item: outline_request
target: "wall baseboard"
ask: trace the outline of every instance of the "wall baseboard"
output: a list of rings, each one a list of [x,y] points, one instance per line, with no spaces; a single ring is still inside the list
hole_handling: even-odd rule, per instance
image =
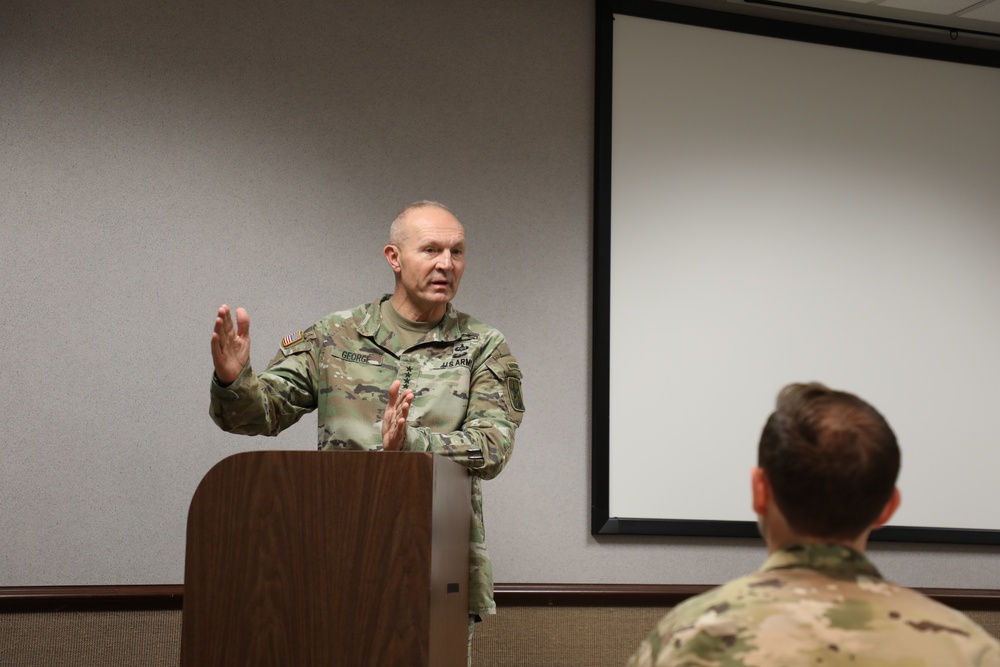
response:
[[[181,610],[183,602],[183,585],[137,585],[0,587],[0,613],[50,611],[108,611],[131,610]]]
[[[181,610],[183,606],[183,585],[58,586],[20,587],[0,587],[0,613],[78,611],[163,610]],[[495,595],[499,607],[672,607],[690,597],[709,590],[711,586],[703,585],[545,584],[496,584]],[[941,603],[962,611],[1000,611],[1000,590],[970,589],[929,589],[916,589]]]

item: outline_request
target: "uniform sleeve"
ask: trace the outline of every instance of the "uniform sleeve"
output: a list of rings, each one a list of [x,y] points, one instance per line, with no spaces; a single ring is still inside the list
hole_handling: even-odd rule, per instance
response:
[[[315,364],[309,341],[305,340],[281,350],[271,362],[265,372],[255,376],[249,363],[245,366],[240,375],[232,384],[223,387],[212,374],[210,413],[214,422],[225,431],[238,434],[274,436],[295,423],[305,414],[316,408],[315,379]]]
[[[515,432],[521,422],[525,408],[522,390],[522,373],[506,342],[502,342],[473,373],[467,410],[461,430],[448,433],[433,433],[429,428],[408,426],[405,449],[412,451],[429,451],[446,456],[469,468],[482,479],[492,479],[502,471],[512,454]]]

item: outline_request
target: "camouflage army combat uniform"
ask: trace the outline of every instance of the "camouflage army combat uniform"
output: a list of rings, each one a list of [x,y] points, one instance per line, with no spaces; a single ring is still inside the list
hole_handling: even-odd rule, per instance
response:
[[[449,306],[441,322],[406,350],[382,316],[381,308],[388,295],[377,302],[327,316],[303,332],[287,337],[266,371],[256,377],[248,364],[237,379],[226,388],[212,381],[210,410],[213,420],[225,431],[250,435],[275,435],[313,410],[318,410],[318,449],[381,450],[381,421],[391,383],[397,379],[413,392],[403,450],[428,451],[444,455],[472,470],[472,510],[469,597],[470,614],[494,613],[492,568],[485,547],[481,481],[499,475],[512,454],[515,433],[524,413],[520,369],[501,333]]]
[[[794,546],[774,553],[759,572],[741,578],[682,603],[664,618],[628,663],[630,667],[672,666],[727,667],[796,667],[801,666],[912,667],[978,666],[1000,667],[1000,643],[965,616],[914,591],[886,582],[863,554],[845,547],[826,545]]]

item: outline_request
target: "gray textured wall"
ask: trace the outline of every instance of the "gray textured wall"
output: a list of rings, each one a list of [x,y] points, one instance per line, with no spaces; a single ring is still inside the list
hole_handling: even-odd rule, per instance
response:
[[[273,441],[219,433],[206,414],[212,320],[220,302],[247,307],[252,316],[254,366],[264,366],[284,334],[391,289],[391,275],[380,256],[390,217],[418,197],[446,201],[468,226],[470,263],[456,305],[503,329],[526,371],[527,416],[509,469],[486,485],[486,519],[499,582],[713,583],[755,567],[764,553],[756,541],[628,538],[596,540],[589,535],[589,406],[594,7],[586,0],[424,0],[251,2],[175,0],[7,0],[0,7],[0,395],[4,429],[0,444],[0,586],[181,583],[188,500],[205,470],[230,453],[252,449],[314,447],[311,418]],[[876,548],[885,571],[906,584],[1000,588],[995,549],[897,546]]]

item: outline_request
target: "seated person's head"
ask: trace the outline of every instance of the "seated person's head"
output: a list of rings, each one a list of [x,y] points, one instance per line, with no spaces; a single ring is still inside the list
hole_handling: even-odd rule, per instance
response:
[[[895,485],[900,465],[900,453],[894,433],[878,411],[855,395],[829,389],[820,383],[788,385],[778,395],[775,411],[766,422],[759,444],[758,463],[770,488],[771,497],[791,531],[798,535],[840,541],[850,541],[867,534],[868,529],[887,520],[898,501]],[[755,494],[755,509],[761,513]],[[885,513],[892,499],[892,508]]]

